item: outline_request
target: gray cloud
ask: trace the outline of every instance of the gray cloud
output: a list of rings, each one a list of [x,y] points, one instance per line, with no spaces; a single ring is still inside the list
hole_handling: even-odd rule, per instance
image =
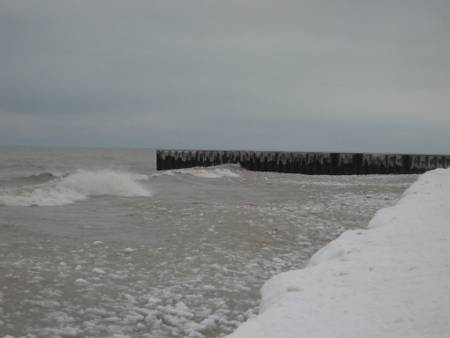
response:
[[[249,1],[134,1],[0,0],[0,144],[40,144],[167,147],[269,148],[311,150],[450,152],[450,140],[447,136],[450,126],[450,3],[446,1]]]

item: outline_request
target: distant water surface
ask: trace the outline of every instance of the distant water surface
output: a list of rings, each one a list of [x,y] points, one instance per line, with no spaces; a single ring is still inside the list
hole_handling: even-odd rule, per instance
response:
[[[377,209],[393,204],[416,177],[412,175],[384,176],[311,176],[247,171],[235,166],[187,169],[162,172],[155,172],[155,152],[150,150],[51,148],[0,147],[0,335],[47,337],[52,336],[75,337],[109,337],[115,335],[135,337],[218,337],[230,332],[257,311],[260,298],[259,291],[265,280],[278,273],[303,266],[315,251],[347,229],[364,228]]]

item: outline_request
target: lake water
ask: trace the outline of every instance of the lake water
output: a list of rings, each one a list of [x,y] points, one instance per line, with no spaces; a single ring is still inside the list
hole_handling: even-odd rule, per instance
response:
[[[219,337],[231,332],[242,322],[257,312],[262,283],[275,274],[303,266],[314,252],[347,229],[364,228],[377,210],[393,204],[417,176],[413,175],[347,176],[313,176],[247,171],[235,166],[156,172],[154,150],[0,147],[0,336],[57,337]]]

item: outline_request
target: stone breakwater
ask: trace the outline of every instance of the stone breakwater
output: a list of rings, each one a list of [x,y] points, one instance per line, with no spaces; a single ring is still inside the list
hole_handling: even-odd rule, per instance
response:
[[[209,150],[156,150],[157,170],[163,170],[196,167],[203,167],[226,164],[239,164],[246,169],[256,171],[268,171],[288,173],[341,175],[364,174],[415,174],[438,168],[446,168],[450,166],[450,155],[389,154],[371,153],[341,153],[307,152],[256,151],[231,151]]]

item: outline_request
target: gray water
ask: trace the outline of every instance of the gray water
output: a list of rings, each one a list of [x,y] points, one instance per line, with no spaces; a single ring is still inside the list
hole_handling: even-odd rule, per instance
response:
[[[155,171],[155,154],[153,150],[17,148],[0,148],[0,336],[55,337],[219,337],[231,332],[241,323],[257,312],[261,285],[273,275],[288,270],[303,267],[314,252],[347,229],[364,228],[377,210],[393,204],[416,177],[412,175],[386,176],[312,176],[246,171],[236,166],[201,169],[188,169],[161,173]]]

